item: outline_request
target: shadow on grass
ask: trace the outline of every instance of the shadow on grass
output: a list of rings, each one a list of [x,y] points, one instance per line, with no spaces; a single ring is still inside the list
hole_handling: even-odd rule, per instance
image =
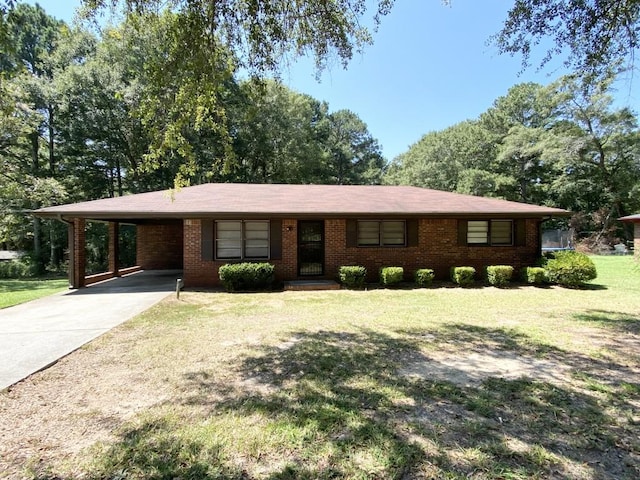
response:
[[[573,318],[580,321],[594,324],[605,327],[611,327],[622,332],[637,334],[640,334],[640,315],[631,315],[627,313],[623,313],[605,310],[587,310],[587,311],[574,315]]]
[[[221,479],[377,478],[382,479],[440,478],[584,478],[637,479],[639,443],[632,427],[610,410],[631,410],[630,397],[639,400],[639,391],[601,399],[573,386],[528,379],[487,378],[477,387],[464,387],[432,377],[416,378],[398,374],[409,359],[431,361],[421,352],[431,343],[456,341],[461,356],[474,349],[498,348],[522,355],[543,353],[574,365],[584,360],[564,351],[537,344],[524,335],[506,330],[450,324],[445,330],[386,332],[363,329],[355,332],[297,331],[277,345],[258,347],[252,355],[240,358],[225,372],[205,369],[185,373],[179,395],[157,408],[150,418],[124,429],[115,443],[102,452],[88,478]]]

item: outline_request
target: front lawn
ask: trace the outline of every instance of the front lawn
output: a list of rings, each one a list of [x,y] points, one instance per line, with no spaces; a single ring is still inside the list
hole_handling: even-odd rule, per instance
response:
[[[69,284],[68,279],[30,279],[0,279],[0,309],[22,303],[59,292],[67,289]]]
[[[0,473],[35,478],[219,479],[528,479],[532,478],[635,479],[640,478],[640,270],[630,257],[597,257],[598,277],[591,288],[578,290],[555,287],[457,288],[240,294],[184,292],[179,301],[173,297],[0,395]]]

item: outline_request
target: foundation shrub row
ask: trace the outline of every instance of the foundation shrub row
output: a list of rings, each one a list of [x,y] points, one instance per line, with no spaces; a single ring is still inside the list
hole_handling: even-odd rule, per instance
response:
[[[592,260],[586,254],[570,251],[565,251],[552,254],[542,260],[542,266],[521,268],[521,281],[531,284],[554,283],[562,286],[579,287],[596,278],[597,272]],[[219,274],[222,285],[229,291],[253,291],[270,289],[275,279],[275,266],[269,263],[246,263],[226,264],[220,267]],[[347,288],[363,288],[367,273],[365,266],[340,266],[338,276],[339,282]],[[508,284],[513,279],[514,267],[509,265],[491,265],[486,267],[485,278],[489,285],[501,287]],[[457,266],[450,269],[450,278],[455,284],[463,287],[473,285],[476,279],[476,268],[469,266]],[[400,284],[404,279],[404,268],[397,266],[389,266],[379,269],[380,284],[386,287]],[[431,285],[435,276],[434,269],[416,269],[413,279],[417,287],[427,287]]]

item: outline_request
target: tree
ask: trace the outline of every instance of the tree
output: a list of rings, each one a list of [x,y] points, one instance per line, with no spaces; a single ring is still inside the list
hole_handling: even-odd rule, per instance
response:
[[[324,183],[347,184],[375,184],[380,183],[380,178],[384,168],[384,160],[380,151],[380,146],[367,130],[367,126],[354,112],[347,110],[340,110],[327,115],[329,133],[326,142],[328,150],[328,167],[327,176]]]
[[[166,2],[151,0],[84,0],[85,11],[94,13],[101,8],[121,6],[125,13],[127,25],[144,37],[144,32],[156,32],[156,40],[149,45],[162,45],[164,56],[150,55],[143,65],[148,84],[157,91],[140,105],[140,115],[148,127],[153,140],[146,158],[148,167],[152,168],[168,158],[181,166],[177,178],[178,183],[187,183],[197,167],[195,155],[185,131],[193,131],[198,135],[204,131],[214,132],[223,141],[218,152],[214,176],[229,171],[234,160],[230,146],[230,136],[225,141],[224,136],[228,131],[226,108],[220,96],[220,86],[228,83],[236,69],[241,68],[254,78],[270,73],[277,73],[282,63],[295,56],[312,55],[319,70],[336,56],[345,66],[356,50],[371,42],[370,32],[361,25],[369,3],[365,0],[341,0],[329,2],[310,0],[291,2],[287,0],[177,0]],[[394,0],[378,0],[373,25],[390,10]],[[165,88],[168,83],[174,86],[170,93]]]
[[[553,141],[545,146],[547,157],[556,159],[556,174],[550,191],[553,198],[567,208],[585,213],[590,220],[580,228],[587,230],[596,228],[600,231],[599,235],[611,234],[615,236],[618,225],[615,219],[640,209],[640,202],[634,194],[640,188],[640,133],[635,115],[627,108],[613,109],[613,99],[609,94],[612,78],[592,84],[587,92],[581,81],[574,76],[564,76],[546,89],[558,105],[558,123]]]
[[[510,11],[501,31],[493,38],[501,53],[522,54],[523,67],[529,66],[531,53],[543,38],[550,37],[554,44],[546,53],[541,62],[541,66],[547,64],[554,56],[568,54],[566,65],[572,67],[577,72],[590,76],[603,76],[612,65],[620,65],[626,60],[632,66],[635,51],[640,44],[640,3],[636,0],[516,0]]]
[[[546,199],[546,193],[548,165],[544,164],[543,153],[545,142],[553,130],[555,119],[555,105],[544,88],[538,84],[529,82],[516,85],[510,88],[506,95],[497,99],[489,110],[480,116],[480,124],[492,134],[493,141],[498,148],[494,160],[484,168],[500,178],[495,183],[497,189],[496,193],[503,198],[531,203],[543,203]]]
[[[488,166],[496,156],[496,148],[494,136],[482,125],[476,121],[465,121],[438,132],[431,132],[425,135],[405,153],[394,159],[384,179],[385,183],[400,184],[407,184],[450,191],[458,191],[462,193],[475,193],[496,195],[485,188],[478,190],[468,181],[461,183],[461,177],[466,170],[483,171],[488,173]]]
[[[65,195],[64,188],[55,177],[57,172],[56,137],[57,133],[56,124],[57,106],[53,81],[55,66],[51,60],[64,26],[64,24],[47,15],[41,7],[24,4],[20,4],[9,10],[4,19],[10,54],[3,57],[0,65],[2,76],[9,78],[10,88],[20,96],[15,98],[14,111],[8,115],[26,120],[21,127],[23,134],[16,138],[10,150],[3,160],[7,180],[1,188],[4,203],[14,204],[12,218],[21,215],[25,221],[23,210],[37,208],[59,201]],[[43,270],[48,257],[43,249],[45,231],[40,219],[33,217],[30,235],[23,236],[31,241],[33,257],[37,270]],[[5,221],[5,225],[12,224],[12,220]],[[29,109],[33,114],[24,115]],[[5,229],[5,235],[10,235]]]

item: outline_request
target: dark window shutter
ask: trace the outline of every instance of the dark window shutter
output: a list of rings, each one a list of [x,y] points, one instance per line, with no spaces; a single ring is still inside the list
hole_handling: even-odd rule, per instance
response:
[[[278,260],[282,259],[282,219],[271,219],[270,222],[270,258],[273,260]]]
[[[515,238],[514,239],[514,246],[526,246],[526,219],[519,219],[515,220],[514,231]]]
[[[468,221],[466,220],[458,220],[458,245],[461,246],[466,246],[467,244],[467,237]]]
[[[348,219],[346,225],[346,241],[347,247],[357,247],[357,220],[353,219]]]
[[[417,219],[406,220],[407,247],[415,247],[419,245],[418,221]]]
[[[214,221],[211,219],[201,219],[201,257],[203,261],[213,261],[214,257]]]

